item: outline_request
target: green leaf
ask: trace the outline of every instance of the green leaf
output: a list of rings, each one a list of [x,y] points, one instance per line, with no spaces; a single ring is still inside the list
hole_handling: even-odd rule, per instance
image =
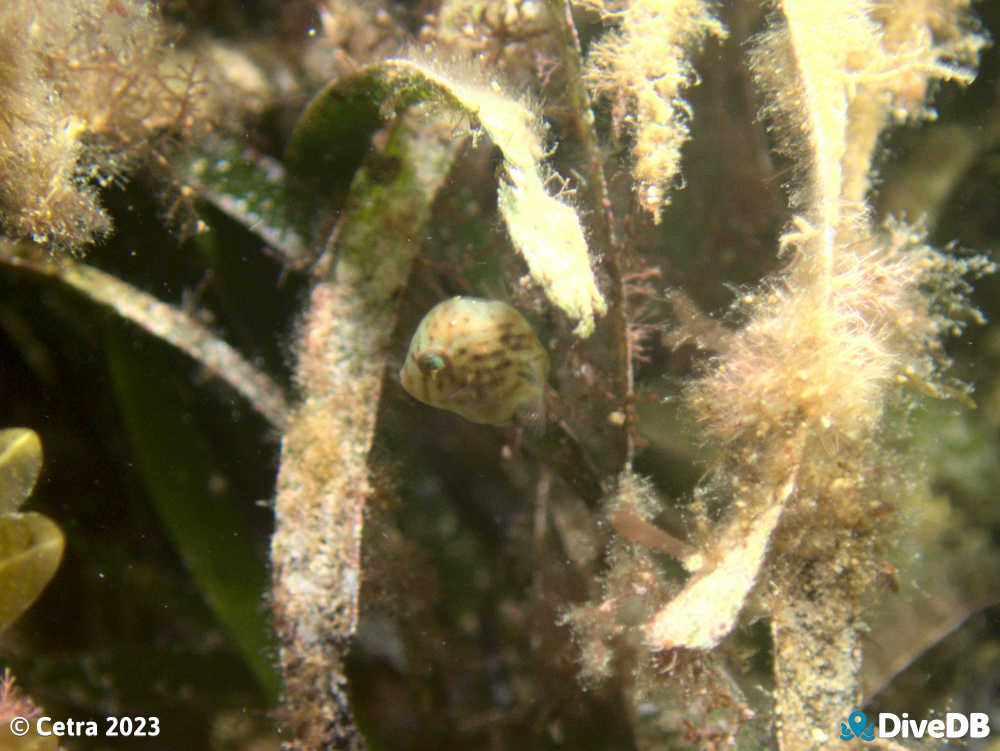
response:
[[[267,574],[263,562],[256,556],[243,520],[226,493],[212,489],[213,468],[201,433],[184,415],[177,389],[166,375],[172,371],[166,353],[154,347],[145,347],[140,353],[123,328],[108,328],[107,349],[110,371],[132,445],[152,501],[169,536],[210,608],[242,653],[258,681],[273,701],[281,688],[272,661],[276,649],[264,608]]]
[[[186,164],[188,179],[199,187],[201,197],[257,235],[294,265],[306,264],[313,255],[306,239],[310,225],[308,206],[288,190],[283,167],[274,160],[239,145],[236,141],[219,137],[212,137],[203,140],[189,152]]]
[[[503,176],[498,187],[498,205],[515,248],[522,254],[535,281],[553,304],[577,322],[576,334],[584,339],[594,331],[595,319],[607,311],[593,273],[587,243],[576,210],[559,195],[549,194],[549,182],[562,183],[546,165],[545,125],[525,103],[505,94],[496,80],[475,81],[438,70],[431,65],[402,59],[378,62],[332,82],[313,99],[295,127],[286,156],[290,174],[335,197],[347,191],[351,178],[368,150],[370,135],[382,120],[418,103],[430,104],[451,128],[456,114],[475,129],[484,131],[503,154]]]
[[[310,103],[297,122],[287,149],[285,162],[292,177],[312,188],[320,198],[322,206],[338,206],[347,194],[354,174],[370,149],[371,136],[385,118],[380,103],[390,93],[376,68],[369,66],[352,75],[336,79],[322,90]]]

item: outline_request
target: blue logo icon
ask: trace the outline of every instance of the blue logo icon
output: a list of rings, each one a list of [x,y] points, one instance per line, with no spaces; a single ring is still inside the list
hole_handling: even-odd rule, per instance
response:
[[[866,715],[860,711],[855,711],[850,714],[846,723],[841,722],[841,731],[840,738],[845,741],[856,737],[866,741],[872,741],[875,737],[875,723],[868,723]]]

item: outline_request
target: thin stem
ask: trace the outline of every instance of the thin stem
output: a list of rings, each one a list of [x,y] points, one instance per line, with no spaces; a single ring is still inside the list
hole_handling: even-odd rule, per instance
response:
[[[0,262],[56,278],[96,302],[112,309],[119,315],[183,351],[246,398],[255,409],[277,427],[283,426],[287,418],[288,408],[283,392],[268,376],[248,362],[238,351],[182,311],[165,303],[117,278],[94,267],[76,262],[49,265],[36,263],[0,252]]]
[[[584,84],[582,66],[582,51],[578,33],[573,20],[570,0],[548,0],[560,42],[561,60],[566,72],[569,103],[577,135],[580,140],[584,156],[583,171],[586,181],[584,193],[594,210],[591,217],[595,237],[607,251],[603,256],[602,264],[610,282],[608,318],[615,330],[617,389],[623,397],[625,418],[624,427],[624,466],[630,468],[634,454],[637,418],[636,414],[631,344],[628,334],[627,300],[622,263],[623,249],[616,231],[613,211],[607,188],[602,158],[594,125],[595,119],[589,94]]]
[[[696,547],[677,538],[642,518],[635,513],[626,509],[620,509],[611,517],[611,522],[616,532],[628,539],[632,542],[664,553],[682,562],[682,563],[698,555],[699,551]]]

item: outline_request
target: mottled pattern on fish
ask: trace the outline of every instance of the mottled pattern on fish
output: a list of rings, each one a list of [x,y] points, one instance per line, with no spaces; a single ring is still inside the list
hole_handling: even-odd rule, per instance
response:
[[[498,425],[507,424],[517,415],[524,420],[534,422],[542,419],[544,394],[549,372],[549,358],[527,321],[516,309],[505,303],[468,297],[454,297],[437,305],[428,312],[416,330],[400,375],[402,385],[409,394],[427,404],[452,411],[473,422]]]

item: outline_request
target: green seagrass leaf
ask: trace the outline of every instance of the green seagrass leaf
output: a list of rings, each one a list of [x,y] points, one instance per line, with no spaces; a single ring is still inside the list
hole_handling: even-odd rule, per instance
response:
[[[574,333],[585,339],[594,331],[595,319],[605,314],[607,305],[597,286],[583,229],[576,211],[560,190],[553,194],[548,185],[561,182],[546,164],[545,124],[526,103],[505,94],[497,80],[469,80],[412,60],[396,59],[374,63],[333,81],[313,98],[296,125],[285,156],[290,176],[322,194],[334,206],[342,206],[356,172],[370,148],[371,133],[385,120],[419,104],[439,122],[453,131],[463,121],[473,133],[486,133],[503,154],[503,169],[497,195],[499,208],[513,245],[523,255],[533,278],[552,303],[578,324]]]
[[[199,196],[261,238],[293,266],[300,266],[308,262],[312,256],[307,238],[310,225],[311,206],[288,189],[284,169],[276,160],[251,150],[230,139],[215,136],[203,140],[189,152],[186,165],[188,179],[200,189]]]
[[[211,489],[214,469],[204,435],[185,413],[176,381],[170,377],[172,364],[165,349],[152,346],[140,349],[123,329],[111,328],[107,337],[107,355],[114,386],[137,461],[151,499],[167,533],[209,607],[241,653],[267,695],[274,700],[280,687],[271,659],[274,649],[271,630],[262,606],[267,586],[267,570],[254,551],[247,524],[227,493]]]

